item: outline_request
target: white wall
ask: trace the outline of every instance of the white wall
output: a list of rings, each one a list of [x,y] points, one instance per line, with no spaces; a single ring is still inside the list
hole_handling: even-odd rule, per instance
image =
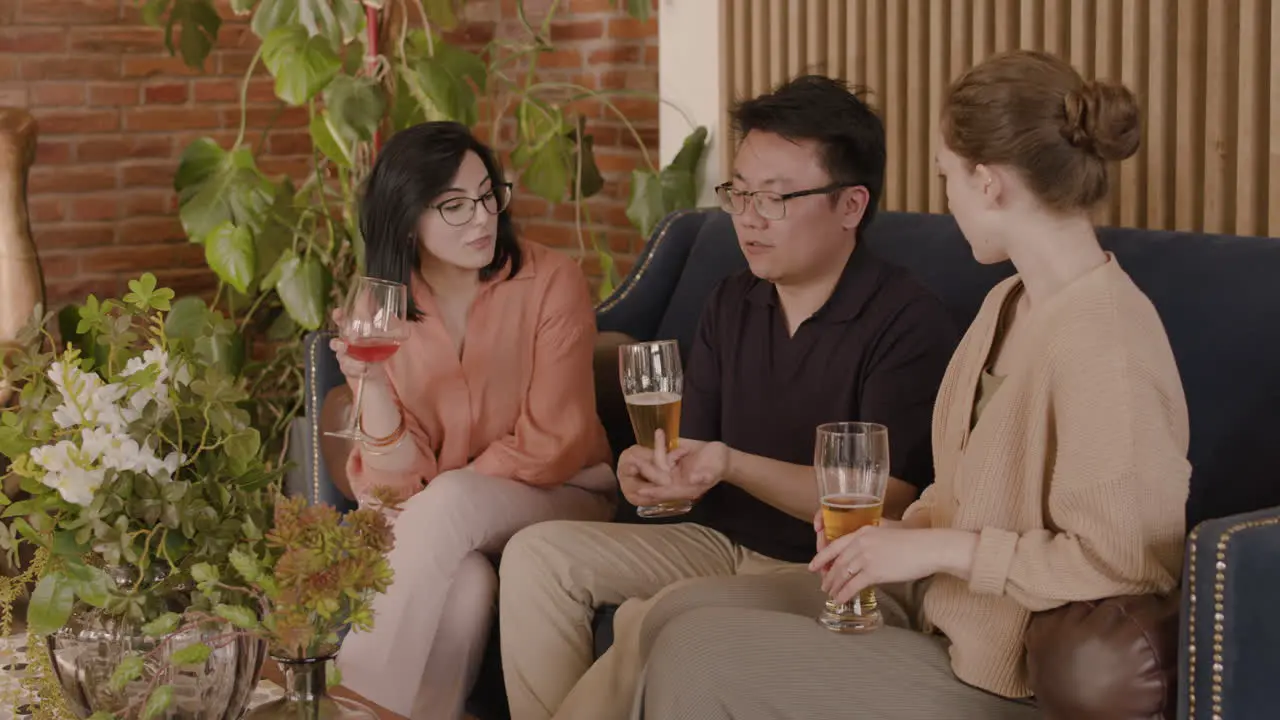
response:
[[[659,93],[664,101],[660,110],[660,152],[662,165],[669,163],[679,150],[684,138],[699,124],[709,129],[709,144],[703,159],[703,175],[700,179],[699,206],[715,205],[713,187],[723,181],[724,154],[730,151],[722,137],[720,101],[723,93],[721,80],[719,0],[662,0],[659,12]],[[693,121],[692,128],[681,111]]]

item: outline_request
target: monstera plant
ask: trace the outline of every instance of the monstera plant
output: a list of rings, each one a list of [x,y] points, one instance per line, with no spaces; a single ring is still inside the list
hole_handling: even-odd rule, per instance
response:
[[[696,171],[707,138],[705,128],[693,128],[680,153],[668,167],[657,167],[637,130],[613,101],[618,96],[647,95],[627,90],[594,90],[571,83],[538,81],[538,57],[553,49],[549,34],[560,0],[553,0],[538,26],[529,22],[522,0],[516,4],[524,37],[495,39],[477,53],[446,41],[445,33],[458,27],[466,0],[230,0],[230,11],[247,18],[261,44],[243,78],[240,133],[229,148],[203,138],[185,148],[175,180],[182,225],[191,241],[204,246],[208,264],[221,281],[216,305],[225,308],[244,336],[268,338],[276,351],[246,370],[251,377],[267,378],[278,392],[258,394],[258,421],[270,449],[301,406],[299,341],[303,332],[319,328],[362,262],[363,246],[357,221],[356,192],[372,161],[378,137],[421,121],[452,120],[476,127],[483,119],[491,132],[490,144],[502,147],[500,129],[514,124],[515,138],[506,145],[521,188],[554,203],[572,203],[581,255],[596,255],[603,271],[601,296],[609,294],[620,277],[607,245],[592,231],[589,199],[605,185],[594,159],[592,131],[585,117],[574,110],[586,101],[597,103],[630,134],[641,151],[643,165],[633,172],[627,217],[645,235],[666,213],[696,204]],[[275,95],[283,105],[307,108],[314,160],[306,178],[270,178],[259,168],[245,133],[247,82],[261,64],[273,76]],[[147,21],[164,29],[167,48],[193,67],[201,67],[214,46],[222,21],[212,0],[145,0],[142,11]],[[619,6],[640,20],[648,18],[651,0],[619,0]]]

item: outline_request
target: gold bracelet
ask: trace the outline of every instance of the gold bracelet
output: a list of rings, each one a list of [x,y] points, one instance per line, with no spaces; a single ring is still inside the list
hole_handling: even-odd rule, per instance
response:
[[[396,429],[388,435],[380,438],[371,436],[366,433],[363,427],[363,416],[360,420],[360,430],[362,437],[362,441],[367,447],[381,449],[389,448],[399,443],[406,433],[407,429],[407,424],[404,417],[403,409],[400,410],[400,421]]]

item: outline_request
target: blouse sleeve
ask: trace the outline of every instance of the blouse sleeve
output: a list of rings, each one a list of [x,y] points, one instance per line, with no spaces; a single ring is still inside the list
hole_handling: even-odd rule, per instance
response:
[[[595,317],[585,276],[575,264],[566,264],[554,270],[538,319],[533,357],[532,381],[512,433],[493,442],[474,460],[473,469],[484,474],[515,479],[535,486],[554,486],[569,480],[588,463],[596,441],[603,444],[595,400],[593,358],[596,334]]]

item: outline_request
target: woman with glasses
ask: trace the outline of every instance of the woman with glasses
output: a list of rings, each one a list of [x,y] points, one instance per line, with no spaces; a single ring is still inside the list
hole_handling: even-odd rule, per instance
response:
[[[516,238],[509,211],[511,190],[493,153],[458,123],[432,122],[405,129],[387,142],[367,182],[360,215],[369,275],[408,286],[410,333],[397,352],[384,362],[366,365],[351,357],[341,339],[331,342],[347,379],[365,378],[359,423],[362,441],[326,440],[330,469],[360,502],[368,502],[379,487],[403,499],[395,522],[394,582],[375,603],[375,629],[346,637],[339,659],[345,685],[381,706],[414,719],[460,718],[486,644],[497,591],[497,576],[490,560],[519,528],[547,519],[607,520],[612,516],[617,488],[604,431],[596,413],[593,382],[594,310],[585,276],[569,256]],[[351,393],[345,386],[327,397],[325,422],[338,425]]]

